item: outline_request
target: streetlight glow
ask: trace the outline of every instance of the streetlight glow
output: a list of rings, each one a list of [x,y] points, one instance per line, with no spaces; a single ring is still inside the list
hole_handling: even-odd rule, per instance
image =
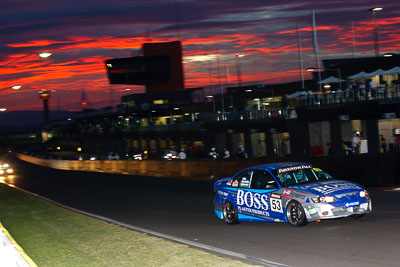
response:
[[[4,112],[7,111],[7,108],[0,108],[0,112]]]
[[[42,53],[38,53],[39,57],[43,58],[47,58],[51,56],[53,54],[50,52],[40,52]]]
[[[321,69],[315,68],[307,68],[306,71],[308,72],[312,72],[320,70]]]
[[[23,86],[19,85],[15,85],[11,87],[13,90],[18,90]]]
[[[371,8],[370,11],[374,12],[383,10],[383,8],[381,7],[373,7],[375,8]]]

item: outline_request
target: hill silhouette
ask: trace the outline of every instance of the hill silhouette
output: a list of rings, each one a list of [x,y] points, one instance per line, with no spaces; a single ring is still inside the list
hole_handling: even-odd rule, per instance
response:
[[[23,128],[40,127],[44,125],[44,118],[43,111],[10,111],[8,112],[4,112],[0,113],[0,128],[2,131],[23,129]],[[68,111],[50,111],[50,117],[51,121],[55,121],[69,118],[74,116],[74,112]]]

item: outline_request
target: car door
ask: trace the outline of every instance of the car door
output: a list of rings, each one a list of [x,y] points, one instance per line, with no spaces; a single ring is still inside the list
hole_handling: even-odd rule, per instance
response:
[[[237,179],[236,179],[238,187],[236,197],[236,203],[239,215],[244,219],[266,220],[267,221],[277,218],[281,218],[283,214],[282,201],[276,198],[271,198],[271,193],[272,193],[278,190],[278,186],[275,180],[269,172],[265,170],[259,170],[256,169],[252,170],[248,170],[238,175]]]

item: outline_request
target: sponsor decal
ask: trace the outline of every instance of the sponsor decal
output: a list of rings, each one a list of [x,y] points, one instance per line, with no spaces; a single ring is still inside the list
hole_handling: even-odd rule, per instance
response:
[[[284,189],[284,191],[282,193],[282,198],[288,198],[300,200],[303,200],[307,198],[307,194],[302,192],[299,192],[293,189]]]
[[[280,174],[287,172],[299,170],[306,169],[310,169],[313,167],[310,165],[298,165],[300,166],[295,166],[283,168],[277,169],[277,173]]]
[[[323,171],[319,168],[313,168],[313,170],[318,172],[322,172]]]
[[[282,194],[282,197],[290,197],[290,194],[292,190],[286,189],[285,189]]]
[[[232,184],[233,187],[237,187],[238,185],[238,181],[236,180],[234,180]]]
[[[269,212],[262,210],[257,210],[252,208],[246,207],[238,206],[238,210],[242,212],[246,212],[258,215],[260,215],[268,217],[270,216]]]
[[[238,209],[241,210],[240,208],[244,208],[239,206],[246,206],[247,208],[251,208],[265,210],[265,211],[269,209],[268,204],[268,196],[265,194],[255,193],[248,191],[240,190],[240,188],[237,192],[236,198],[236,202],[238,206]]]
[[[352,207],[359,206],[360,204],[358,201],[356,202],[346,203],[345,205],[347,208]]]
[[[310,188],[321,193],[325,194],[329,194],[337,191],[349,189],[362,189],[361,187],[355,184],[350,183],[346,182],[342,182],[344,183],[338,183],[328,184],[317,186]]]
[[[217,191],[217,194],[224,196],[227,196],[229,194],[227,192],[219,191]]]
[[[281,199],[281,196],[279,194],[273,193],[269,196],[272,198]]]

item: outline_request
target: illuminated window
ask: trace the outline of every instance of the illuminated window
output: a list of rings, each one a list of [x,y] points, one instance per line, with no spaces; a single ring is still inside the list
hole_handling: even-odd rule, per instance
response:
[[[168,100],[158,99],[160,100],[154,100],[153,103],[156,104],[168,104]]]

